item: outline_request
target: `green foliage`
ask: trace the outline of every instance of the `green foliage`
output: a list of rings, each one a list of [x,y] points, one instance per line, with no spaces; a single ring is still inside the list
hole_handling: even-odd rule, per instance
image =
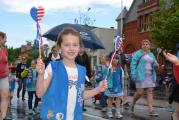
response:
[[[14,63],[17,59],[20,53],[20,48],[15,48],[11,47],[9,48],[8,49],[8,62],[10,63]]]
[[[160,1],[161,5],[160,7],[161,9],[157,11],[152,14],[152,19],[153,19],[151,24],[150,25],[150,29],[152,38],[153,38],[159,48],[165,49],[172,50],[173,53],[175,50],[176,43],[178,43],[179,41],[179,9],[178,0],[174,0],[173,3],[175,3],[170,5],[172,6],[167,6],[163,0]]]
[[[37,59],[38,57],[38,49],[36,52],[36,56],[34,56],[34,52],[33,49],[29,51],[27,58],[27,62],[30,66],[30,64],[33,59]]]

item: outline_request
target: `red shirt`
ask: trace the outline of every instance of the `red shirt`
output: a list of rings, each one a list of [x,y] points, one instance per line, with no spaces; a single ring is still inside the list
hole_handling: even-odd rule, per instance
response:
[[[7,50],[6,48],[1,48],[0,51],[0,78],[4,78],[8,76],[9,72],[8,67],[8,63]]]
[[[177,84],[179,84],[179,65],[174,65],[174,74]]]

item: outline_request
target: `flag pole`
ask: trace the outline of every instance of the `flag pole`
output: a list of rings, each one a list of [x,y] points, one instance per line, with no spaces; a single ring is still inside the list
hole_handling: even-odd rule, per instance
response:
[[[120,36],[121,36],[121,38],[123,40],[123,0],[121,0],[121,33],[120,33],[121,35]],[[123,90],[124,90],[124,79],[123,78],[121,78],[122,80],[121,80],[122,81],[122,88],[123,88]],[[124,106],[122,105],[122,111],[124,111]],[[124,101],[124,96],[122,96],[122,101]],[[122,49],[122,46],[121,46],[121,49]],[[122,51],[123,52],[123,51]],[[124,92],[124,91],[123,91]],[[124,94],[125,94],[125,93]],[[123,103],[123,102],[122,103]]]

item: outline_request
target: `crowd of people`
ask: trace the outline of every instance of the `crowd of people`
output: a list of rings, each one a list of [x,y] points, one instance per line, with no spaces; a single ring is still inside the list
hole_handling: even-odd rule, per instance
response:
[[[59,33],[56,45],[52,47],[49,57],[45,60],[41,58],[33,59],[30,64],[27,64],[26,57],[22,56],[21,61],[16,67],[8,68],[8,54],[5,45],[6,39],[6,35],[4,32],[0,32],[0,120],[10,120],[7,115],[8,107],[11,103],[11,99],[13,99],[16,82],[18,86],[17,91],[17,98],[23,101],[25,100],[25,93],[28,92],[28,112],[30,116],[36,113],[40,113],[40,118],[43,120],[51,119],[52,120],[58,119],[71,120],[83,120],[82,112],[87,110],[84,107],[84,100],[94,97],[99,94],[101,95],[100,100],[101,111],[106,113],[109,118],[120,118],[124,117],[122,112],[123,106],[133,112],[134,112],[136,103],[141,96],[146,92],[147,94],[146,100],[148,105],[148,112],[150,116],[160,116],[153,108],[154,98],[153,100],[154,92],[154,88],[156,87],[157,75],[157,71],[160,67],[158,60],[150,50],[150,40],[146,39],[142,40],[140,49],[134,53],[130,62],[126,62],[125,56],[120,48],[112,52],[108,55],[102,55],[100,58],[100,63],[96,65],[94,70],[91,69],[90,59],[85,51],[79,32],[71,28],[66,28],[60,33]],[[167,60],[174,64],[174,74],[176,85],[172,92],[172,99],[175,109],[172,115],[172,120],[179,120],[179,86],[178,88],[179,80],[179,57],[178,59],[179,52],[177,52],[176,56],[164,51],[162,53]],[[128,87],[130,79],[134,81],[135,85],[136,91],[131,104],[128,103]],[[89,90],[85,90],[85,86],[92,86],[91,80],[95,80],[95,87]],[[41,108],[38,110],[38,104],[41,100]],[[115,106],[115,114],[112,109],[113,105]],[[34,106],[33,103],[33,99],[35,98]],[[22,94],[20,95],[21,90]]]

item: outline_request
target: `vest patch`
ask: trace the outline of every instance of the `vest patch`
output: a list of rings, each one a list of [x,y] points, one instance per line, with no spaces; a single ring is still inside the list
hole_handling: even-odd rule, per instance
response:
[[[49,119],[53,118],[54,116],[54,114],[52,110],[48,110],[47,117]]]
[[[64,114],[62,113],[57,113],[56,115],[56,119],[59,120],[63,120],[64,118]]]

